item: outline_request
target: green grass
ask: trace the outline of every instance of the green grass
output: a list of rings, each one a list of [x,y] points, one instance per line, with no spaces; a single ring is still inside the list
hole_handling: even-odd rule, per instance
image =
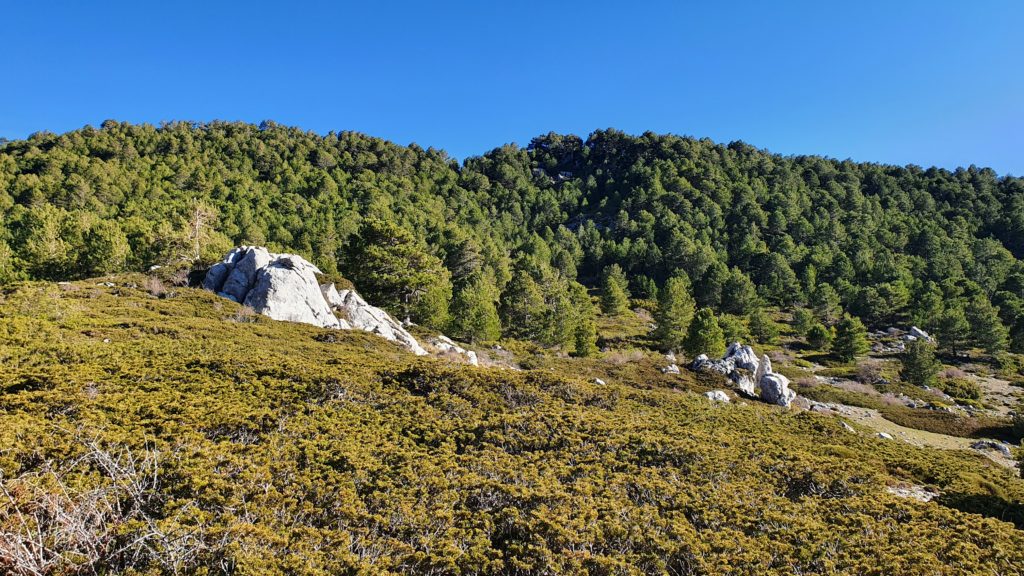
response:
[[[579,360],[517,346],[532,370],[477,369],[414,357],[372,335],[346,331],[329,340],[315,327],[269,321],[239,322],[237,305],[204,292],[180,288],[172,298],[155,298],[141,288],[141,277],[121,277],[113,289],[87,281],[64,286],[36,283],[9,288],[0,295],[0,479],[14,499],[0,501],[0,531],[21,530],[15,511],[30,513],[58,489],[46,470],[58,470],[71,502],[84,505],[96,489],[125,493],[113,476],[86,456],[97,446],[116,454],[158,454],[159,483],[147,484],[138,517],[115,528],[108,546],[93,559],[70,555],[51,572],[163,573],[312,574],[428,573],[435,574],[780,574],[807,573],[897,574],[1012,573],[1024,564],[1023,512],[1024,482],[978,455],[918,448],[848,433],[831,417],[787,411],[750,401],[719,406],[692,392],[722,385],[718,380],[660,374],[664,358],[650,352],[626,359],[608,355]],[[885,487],[901,481],[927,485],[944,493],[938,502],[921,503],[892,496]],[[142,536],[147,548],[137,555],[117,551]]]

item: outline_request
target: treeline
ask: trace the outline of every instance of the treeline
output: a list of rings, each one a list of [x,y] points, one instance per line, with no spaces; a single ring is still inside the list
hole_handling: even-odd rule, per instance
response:
[[[524,148],[508,145],[460,164],[437,150],[401,146],[352,132],[322,135],[269,123],[171,123],[159,127],[110,122],[61,135],[42,133],[0,147],[0,281],[28,278],[63,279],[184,262],[215,260],[235,244],[258,244],[304,254],[329,274],[341,273],[391,309],[426,324],[449,327],[461,338],[490,340],[501,333],[586,351],[592,348],[592,321],[584,286],[597,287],[609,266],[618,266],[631,296],[655,301],[670,278],[682,276],[696,308],[716,311],[729,331],[767,329],[758,313],[765,305],[810,310],[821,326],[836,326],[847,313],[876,328],[913,323],[935,332],[952,351],[976,345],[994,352],[1024,346],[1024,180],[973,167],[952,171],[773,155],[746,145],[650,134],[635,137],[613,130],[595,132],[587,139],[548,133]]]

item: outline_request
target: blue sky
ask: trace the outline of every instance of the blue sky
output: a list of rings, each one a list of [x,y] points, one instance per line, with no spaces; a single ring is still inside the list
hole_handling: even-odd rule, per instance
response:
[[[739,140],[783,154],[817,154],[863,161],[950,167],[973,164],[991,166],[1002,174],[1024,174],[1024,1],[783,2],[512,2],[217,2],[31,2],[0,0],[0,29],[5,63],[0,82],[0,137],[21,138],[40,129],[61,132],[109,119],[156,123],[166,120],[271,120],[320,132],[357,130],[399,142],[439,147],[460,158],[551,131],[584,135],[599,128],[705,136],[721,142]]]

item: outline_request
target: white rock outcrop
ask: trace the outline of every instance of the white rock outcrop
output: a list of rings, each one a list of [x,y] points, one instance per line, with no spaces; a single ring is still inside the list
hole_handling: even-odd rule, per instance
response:
[[[384,311],[367,303],[356,292],[349,290],[337,291],[333,284],[321,286],[317,280],[320,270],[300,256],[289,254],[275,254],[263,247],[244,246],[232,249],[220,263],[213,266],[207,273],[202,286],[221,296],[250,307],[256,312],[276,320],[296,322],[334,329],[359,329],[377,334],[386,339],[401,344],[416,355],[428,354],[409,332]],[[342,314],[341,318],[335,315],[335,310]]]
[[[223,261],[210,269],[204,281],[204,288],[251,308],[256,312],[277,320],[305,323],[327,328],[341,328],[340,323],[321,294],[316,275],[321,273],[317,267],[297,255],[271,253],[263,247],[240,247],[232,250]]]
[[[404,346],[417,355],[427,355],[426,351],[402,325],[382,309],[368,304],[360,295],[353,290],[337,290],[334,284],[326,284],[320,287],[324,299],[352,328],[374,333],[390,341],[396,342]]]
[[[766,354],[759,360],[751,347],[735,342],[730,344],[724,357],[718,360],[712,360],[705,354],[699,355],[691,365],[691,370],[716,372],[725,376],[734,383],[736,390],[750,397],[757,397],[766,402],[788,407],[796,397],[796,392],[789,389],[789,379],[783,375],[773,372],[770,360]],[[760,393],[756,394],[759,387]]]

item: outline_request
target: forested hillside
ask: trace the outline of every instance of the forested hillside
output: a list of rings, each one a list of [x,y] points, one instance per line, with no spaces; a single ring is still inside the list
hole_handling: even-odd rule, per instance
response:
[[[834,325],[848,312],[872,327],[911,322],[933,331],[951,351],[973,344],[993,352],[1024,347],[1024,180],[973,167],[954,171],[845,162],[815,157],[782,157],[747,146],[650,133],[635,137],[612,130],[594,132],[588,139],[551,134],[536,138],[525,148],[508,145],[459,163],[437,150],[401,146],[352,132],[322,135],[268,123],[174,123],[159,127],[110,122],[61,135],[42,133],[0,147],[0,282],[19,278],[64,279],[218,258],[233,244],[256,244],[305,255],[328,273],[341,273],[382,304],[468,340],[492,340],[502,333],[587,353],[592,331],[584,290],[613,275],[632,296],[653,299],[671,276],[681,275],[697,306],[713,308],[727,326],[743,326],[765,306],[811,309],[824,325]]]

